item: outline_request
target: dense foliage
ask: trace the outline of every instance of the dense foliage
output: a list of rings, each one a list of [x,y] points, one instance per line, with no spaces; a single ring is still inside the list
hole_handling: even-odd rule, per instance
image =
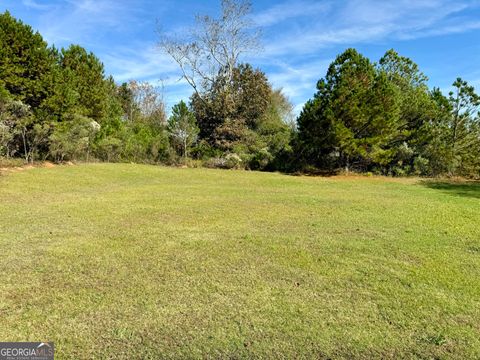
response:
[[[292,130],[284,120],[291,111],[291,105],[281,92],[273,90],[264,73],[248,64],[242,64],[235,68],[230,82],[221,72],[211,87],[201,94],[195,93],[192,97],[192,107],[200,129],[200,136],[203,142],[202,149],[203,154],[215,153],[219,156],[229,155],[230,159],[236,159],[236,163],[231,166],[245,166],[252,169],[259,169],[272,168],[279,155],[288,149]]]
[[[168,159],[170,151],[166,129],[166,118],[164,106],[158,91],[150,85],[133,82],[117,86],[112,78],[105,76],[103,63],[94,55],[76,44],[61,50],[48,46],[39,33],[34,32],[31,27],[14,18],[7,12],[0,16],[0,156],[10,157],[23,156],[27,162],[39,159],[49,159],[57,161],[74,160],[87,160],[156,162]]]
[[[194,87],[189,105],[182,101],[174,106],[168,120],[161,90],[146,82],[131,81],[120,85],[105,75],[103,63],[93,54],[76,44],[62,50],[48,46],[39,33],[6,12],[0,15],[0,157],[21,157],[28,161],[49,159],[55,161],[81,160],[119,161],[176,164],[193,164],[192,159],[205,166],[290,171],[359,171],[398,176],[409,175],[435,176],[439,175],[480,176],[480,98],[466,81],[458,78],[453,85],[454,91],[446,96],[438,89],[428,87],[427,78],[413,61],[390,50],[375,64],[352,48],[348,49],[331,64],[325,77],[318,82],[316,95],[305,104],[295,127],[292,106],[281,91],[273,89],[264,72],[248,64],[233,64],[219,68],[202,87]]]
[[[48,46],[39,34],[7,13],[0,15],[0,142],[0,156],[10,157],[21,156],[27,161],[50,159],[55,161],[87,160],[179,163],[187,161],[189,156],[203,160],[208,166],[253,168],[257,169],[274,168],[280,156],[288,152],[292,129],[283,120],[291,115],[291,105],[281,92],[273,90],[264,73],[247,64],[239,65],[233,68],[231,78],[221,69],[208,89],[191,97],[191,108],[183,101],[173,107],[171,118],[167,118],[161,91],[150,84],[134,81],[118,85],[110,78],[105,76],[103,65],[95,55],[76,45],[60,50]]]
[[[341,169],[372,172],[394,175],[449,175],[478,176],[480,172],[480,133],[479,98],[472,87],[459,78],[454,84],[456,91],[447,98],[437,89],[429,90],[426,77],[410,59],[401,56],[391,49],[376,65],[353,49],[348,49],[330,65],[326,77],[318,82],[316,95],[305,106],[298,120],[297,154],[303,166],[311,166],[328,171]]]

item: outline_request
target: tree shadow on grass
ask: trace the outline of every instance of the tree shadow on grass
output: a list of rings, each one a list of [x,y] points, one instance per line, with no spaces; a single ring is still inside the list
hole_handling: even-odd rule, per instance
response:
[[[443,192],[454,196],[475,198],[480,200],[480,182],[476,181],[466,182],[459,182],[437,181],[422,181],[422,185],[428,188],[442,191]]]

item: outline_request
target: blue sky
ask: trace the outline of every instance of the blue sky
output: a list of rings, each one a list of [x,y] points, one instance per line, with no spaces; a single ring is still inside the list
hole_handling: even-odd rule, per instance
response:
[[[457,1],[437,0],[293,0],[286,1],[260,0],[253,2],[253,19],[263,30],[262,42],[264,50],[260,53],[245,59],[265,71],[274,87],[282,88],[299,111],[305,101],[314,94],[316,81],[324,76],[329,63],[346,48],[354,47],[373,60],[378,60],[386,50],[393,48],[417,62],[430,79],[430,84],[446,91],[457,76],[461,76],[480,89],[480,0],[461,0]],[[130,79],[145,80],[158,84],[161,78],[164,85],[165,99],[169,107],[181,99],[187,100],[192,90],[182,81],[175,63],[157,50],[156,22],[170,32],[179,33],[192,24],[195,14],[217,14],[219,7],[219,1],[186,0],[182,1],[164,0],[0,0],[0,11],[7,10],[40,32],[49,43],[61,48],[75,42],[92,51],[104,62],[107,74],[112,74],[119,83]]]

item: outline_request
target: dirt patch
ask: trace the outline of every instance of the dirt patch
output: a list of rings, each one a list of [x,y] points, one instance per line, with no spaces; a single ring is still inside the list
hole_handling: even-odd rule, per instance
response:
[[[56,165],[52,163],[47,161],[48,162],[44,162],[42,167],[47,168],[52,168],[56,167]]]
[[[0,174],[3,174],[14,173],[37,168],[45,168],[49,169],[57,167],[58,165],[48,161],[44,162],[40,162],[32,164],[27,164],[20,166],[1,167],[0,170]],[[68,162],[63,165],[74,166],[75,164],[71,162]]]

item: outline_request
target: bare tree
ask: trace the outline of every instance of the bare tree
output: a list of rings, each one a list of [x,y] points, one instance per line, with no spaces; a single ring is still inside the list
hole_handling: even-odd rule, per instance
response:
[[[159,29],[160,40],[158,44],[161,50],[170,55],[179,66],[182,72],[182,76],[201,98],[201,91],[209,88],[219,74],[225,77],[228,85],[232,82],[234,69],[243,54],[259,50],[259,33],[254,27],[249,17],[251,10],[251,2],[246,0],[221,0],[222,15],[217,19],[206,15],[196,17],[196,25],[188,31],[184,39],[170,37]]]
[[[148,119],[153,122],[157,123],[157,125],[164,125],[166,122],[166,114],[162,88],[156,87],[147,82],[139,82],[135,80],[131,80],[127,86],[131,90],[134,107],[131,107],[130,112],[128,116],[130,120],[134,119],[135,117],[134,111],[136,110],[140,113],[142,117]]]

